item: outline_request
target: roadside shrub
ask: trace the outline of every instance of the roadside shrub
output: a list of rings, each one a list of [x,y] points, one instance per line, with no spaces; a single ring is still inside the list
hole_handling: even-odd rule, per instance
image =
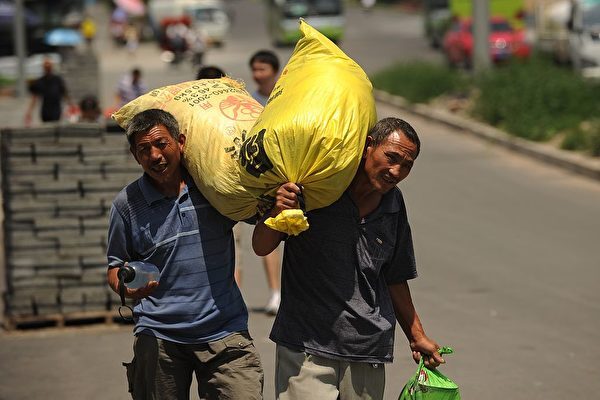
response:
[[[589,150],[592,156],[600,156],[600,118],[594,118],[590,120],[582,122],[578,127],[567,132],[561,143],[561,148],[568,150]]]
[[[595,131],[590,134],[589,140],[589,144],[592,156],[600,157],[600,122],[596,125],[597,129]]]
[[[589,149],[593,156],[600,156],[600,117],[598,117],[584,122],[579,125],[578,129],[583,137],[582,141],[584,142],[584,149]]]
[[[551,61],[543,58],[534,58],[528,63],[513,63],[501,68],[494,69],[479,77],[476,82],[480,92],[473,111],[476,116],[493,125],[498,126],[518,136],[537,141],[548,140],[557,133],[579,125],[581,121],[594,117],[600,112],[600,99],[597,95],[600,91],[600,84],[586,81],[569,70],[555,66]],[[577,146],[576,134],[574,133],[569,137],[567,146]]]
[[[585,150],[588,146],[588,137],[585,132],[577,128],[567,132],[561,143],[561,148],[567,150],[574,150],[572,151],[581,150]]]
[[[467,90],[469,86],[469,80],[461,71],[451,70],[444,66],[440,66],[425,62],[412,62],[406,63],[396,64],[377,73],[370,78],[374,87],[395,95],[401,96],[411,103],[424,103],[443,94],[451,94]]]

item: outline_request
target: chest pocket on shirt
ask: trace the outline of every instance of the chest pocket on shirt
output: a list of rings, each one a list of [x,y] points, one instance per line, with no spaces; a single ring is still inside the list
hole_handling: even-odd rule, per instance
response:
[[[383,265],[392,258],[394,249],[394,245],[388,242],[389,238],[383,237],[383,238],[376,235],[368,235],[373,237],[367,237],[368,248],[367,250],[370,256],[372,262],[372,266],[376,271],[378,273]]]
[[[378,274],[384,264],[393,258],[395,242],[395,227],[374,221],[370,223],[368,227],[363,232],[363,239],[366,244],[366,248],[365,250],[371,262],[366,264]]]
[[[383,241],[388,239],[387,238],[383,239],[379,237],[370,238],[369,243],[369,247],[373,260],[377,261],[382,263],[391,258],[393,250],[393,246],[389,243]]]

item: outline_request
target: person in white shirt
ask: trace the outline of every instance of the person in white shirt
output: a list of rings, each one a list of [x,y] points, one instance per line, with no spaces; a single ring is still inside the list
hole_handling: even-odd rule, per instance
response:
[[[134,68],[130,73],[122,77],[118,84],[116,97],[117,107],[121,107],[140,96],[146,93],[148,89],[146,85],[142,80],[142,74],[140,68]]]
[[[277,55],[271,51],[267,50],[260,50],[253,54],[249,61],[253,79],[257,83],[257,88],[252,94],[253,98],[258,101],[261,105],[265,106],[278,78],[280,65]],[[279,249],[276,248],[273,252],[263,257],[263,262],[267,279],[270,295],[264,310],[268,314],[273,315],[277,314],[280,302],[280,263],[281,257]]]

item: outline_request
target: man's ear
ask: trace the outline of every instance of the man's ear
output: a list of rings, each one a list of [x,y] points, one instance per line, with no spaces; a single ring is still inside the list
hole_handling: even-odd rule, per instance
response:
[[[180,152],[183,153],[185,146],[186,141],[186,137],[184,134],[180,134],[178,139],[178,143],[180,148]]]
[[[368,147],[372,146],[373,140],[374,139],[370,136],[367,136],[365,144],[363,151],[362,158],[365,159],[367,154],[367,151]]]

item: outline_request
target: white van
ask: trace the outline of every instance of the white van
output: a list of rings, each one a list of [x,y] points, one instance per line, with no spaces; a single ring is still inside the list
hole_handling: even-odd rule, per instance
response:
[[[600,78],[600,0],[560,0],[547,5],[541,3],[536,9],[537,17],[536,30],[538,45],[540,49],[551,53],[558,62],[569,63],[584,76]]]
[[[574,68],[580,71],[586,77],[600,78],[600,1],[584,3],[572,2],[571,16],[568,22],[569,34],[569,42],[570,58]]]

